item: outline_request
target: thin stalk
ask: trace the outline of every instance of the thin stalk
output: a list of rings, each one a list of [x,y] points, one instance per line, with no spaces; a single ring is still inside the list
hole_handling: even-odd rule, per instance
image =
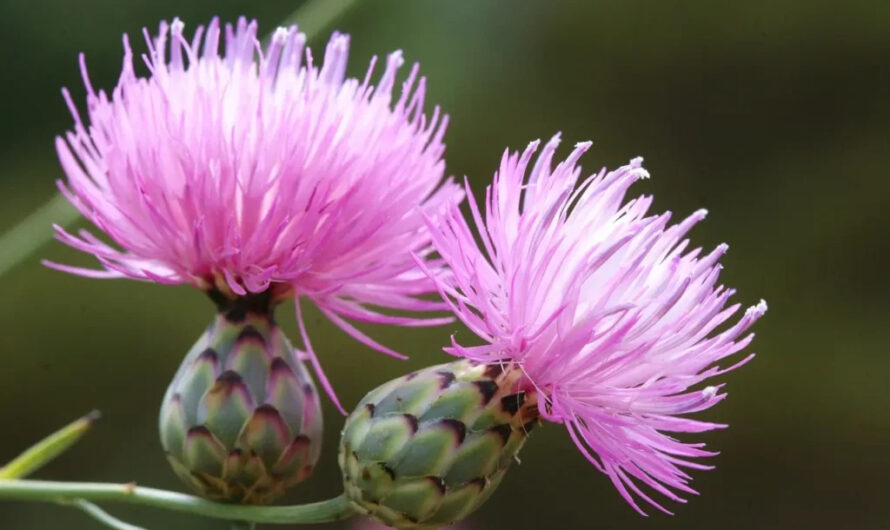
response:
[[[284,524],[298,524],[331,522],[349,518],[357,514],[357,510],[344,494],[328,500],[303,505],[281,506],[253,506],[218,503],[190,495],[127,484],[84,483],[29,480],[0,480],[0,499],[25,501],[74,502],[79,499],[90,502],[113,502],[139,505],[212,518],[259,523]]]
[[[133,525],[112,516],[94,504],[82,499],[76,499],[69,504],[76,507],[106,526],[116,530],[146,530],[145,528]],[[62,502],[66,505],[70,503]]]
[[[281,22],[281,27],[296,23],[300,31],[305,34],[308,40],[326,30],[342,15],[359,0],[320,0],[318,1],[308,1]]]
[[[53,223],[63,227],[71,226],[79,217],[79,213],[62,195],[58,193],[49,200],[0,236],[0,277],[4,274],[39,249],[52,238],[54,232],[51,227]]]

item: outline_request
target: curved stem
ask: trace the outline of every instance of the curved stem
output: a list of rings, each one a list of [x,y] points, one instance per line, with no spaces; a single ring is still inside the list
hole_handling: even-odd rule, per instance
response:
[[[94,504],[82,499],[77,499],[71,502],[71,505],[83,511],[104,525],[116,530],[145,530],[147,529],[127,523],[112,516]]]
[[[359,513],[344,494],[328,500],[303,505],[283,506],[255,506],[223,504],[184,494],[128,484],[84,483],[29,480],[0,480],[0,499],[30,501],[73,502],[79,499],[94,502],[116,502],[141,505],[207,517],[260,523],[289,524],[330,522],[349,518]]]

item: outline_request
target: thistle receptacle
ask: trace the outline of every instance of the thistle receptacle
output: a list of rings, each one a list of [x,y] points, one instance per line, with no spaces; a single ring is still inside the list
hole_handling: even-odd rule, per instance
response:
[[[183,361],[165,395],[160,414],[161,441],[169,461],[178,475],[203,495],[214,500],[264,505],[283,495],[285,490],[309,476],[319,456],[322,436],[322,418],[318,396],[311,378],[272,316],[268,293],[222,303],[217,316]]]
[[[521,370],[505,370],[498,364],[485,365],[465,360],[428,368],[391,381],[370,392],[347,418],[340,444],[339,458],[346,494],[361,511],[380,522],[398,528],[436,528],[462,519],[481,505],[496,488],[538,419],[537,400],[533,389],[525,388],[521,380]]]

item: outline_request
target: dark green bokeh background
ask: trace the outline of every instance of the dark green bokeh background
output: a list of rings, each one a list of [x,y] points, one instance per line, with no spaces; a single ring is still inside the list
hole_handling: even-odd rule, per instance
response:
[[[740,289],[739,302],[769,301],[771,311],[757,327],[757,360],[727,378],[731,397],[705,416],[732,424],[731,429],[702,436],[723,454],[713,459],[716,471],[696,473],[695,485],[703,494],[669,516],[640,517],[624,504],[607,479],[588,466],[558,425],[539,430],[496,495],[472,519],[476,529],[651,528],[890,528],[885,506],[890,489],[890,393],[888,389],[888,232],[885,213],[890,204],[890,181],[886,172],[890,123],[890,3],[877,0],[849,2],[783,0],[738,2],[402,1],[366,0],[333,25],[353,35],[352,73],[361,74],[371,54],[403,48],[409,60],[419,60],[429,80],[429,102],[439,102],[452,116],[447,157],[450,173],[469,176],[479,191],[488,181],[505,146],[522,149],[529,140],[562,131],[568,145],[591,137],[596,142],[584,165],[590,171],[644,154],[654,179],[636,185],[635,192],[656,193],[656,209],[686,214],[704,205],[712,214],[693,234],[699,244],[731,243],[722,280]],[[180,489],[160,452],[155,426],[158,402],[182,355],[211,317],[211,305],[195,290],[121,281],[95,281],[57,273],[38,265],[41,258],[88,264],[89,260],[54,242],[0,279],[0,461],[8,459],[46,433],[95,407],[106,415],[97,429],[72,451],[37,474],[43,478],[118,481]],[[179,14],[192,28],[217,13],[228,20],[241,13],[257,17],[266,32],[300,5],[298,1],[0,1],[0,118],[0,232],[54,194],[54,180],[62,176],[52,145],[52,137],[71,126],[58,89],[65,84],[83,101],[75,54],[86,51],[95,86],[112,87],[121,62],[120,36]],[[368,389],[395,376],[444,359],[440,349],[457,326],[431,330],[368,328],[377,339],[413,355],[407,364],[389,360],[352,341],[312,311],[310,331],[345,404],[355,403]],[[98,524],[62,506],[0,503],[0,529],[94,529]],[[334,451],[342,418],[326,403],[326,449],[317,473],[289,501],[322,499],[340,492]],[[111,506],[113,512],[154,529],[226,529],[225,523],[136,508]],[[293,337],[292,309],[281,317]]]

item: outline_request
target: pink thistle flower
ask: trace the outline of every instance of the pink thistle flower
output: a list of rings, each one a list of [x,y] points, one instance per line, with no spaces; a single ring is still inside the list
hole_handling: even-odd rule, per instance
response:
[[[138,77],[127,35],[123,39],[125,56],[119,82],[110,95],[92,88],[82,54],[81,68],[86,89],[88,122],[83,120],[67,90],[62,90],[75,122],[74,130],[56,139],[56,147],[68,180],[59,187],[72,204],[117,245],[109,245],[84,230],[75,236],[56,226],[58,240],[97,257],[105,270],[92,270],[50,263],[56,269],[94,278],[129,278],[168,284],[188,283],[205,290],[218,289],[233,297],[274,289],[280,295],[294,294],[305,344],[318,371],[302,321],[298,297],[306,296],[347,333],[380,351],[399,356],[358,331],[345,319],[410,326],[440,324],[451,319],[424,319],[389,315],[377,309],[418,311],[441,310],[446,306],[419,297],[435,290],[433,282],[415,266],[411,252],[427,257],[431,239],[420,210],[434,211],[462,197],[462,189],[444,176],[443,137],[448,119],[436,108],[430,117],[423,113],[425,82],[414,65],[396,96],[396,75],[403,62],[400,51],[389,54],[382,75],[374,82],[375,57],[362,81],[345,77],[349,37],[335,33],[328,43],[322,66],[317,67],[296,26],[277,29],[265,49],[258,42],[256,22],[242,19],[235,25],[198,27],[190,42],[183,34],[183,22],[162,23],[155,38],[144,32],[148,53],[142,57],[151,75]],[[426,266],[438,271],[440,263],[432,259]],[[322,384],[337,401],[321,371]]]
[[[670,213],[647,215],[653,197],[644,195],[625,202],[626,191],[636,180],[649,177],[639,158],[612,172],[602,171],[578,182],[582,171],[576,164],[591,143],[579,143],[566,160],[552,168],[552,160],[560,138],[555,136],[528,169],[539,142],[533,142],[522,154],[505,152],[492,185],[486,191],[484,214],[469,200],[482,249],[456,204],[442,218],[428,218],[435,247],[453,271],[444,277],[431,270],[442,295],[459,318],[487,344],[467,347],[453,342],[446,352],[484,363],[500,363],[523,372],[527,391],[536,393],[542,418],[565,425],[574,443],[595,468],[608,475],[624,499],[640,512],[635,496],[670,514],[639,486],[644,485],[674,501],[685,502],[679,494],[695,494],[684,468],[710,469],[693,459],[715,455],[698,443],[683,443],[668,433],[709,431],[726,425],[688,419],[687,414],[707,409],[726,397],[720,385],[701,388],[699,384],[746,363],[753,353],[723,369],[717,363],[747,347],[754,335],[745,332],[767,310],[764,301],[746,311],[734,324],[722,326],[740,307],[726,304],[735,291],[718,285],[719,259],[728,247],[722,244],[710,253],[688,249],[687,232],[706,215],[704,209],[671,226]]]

